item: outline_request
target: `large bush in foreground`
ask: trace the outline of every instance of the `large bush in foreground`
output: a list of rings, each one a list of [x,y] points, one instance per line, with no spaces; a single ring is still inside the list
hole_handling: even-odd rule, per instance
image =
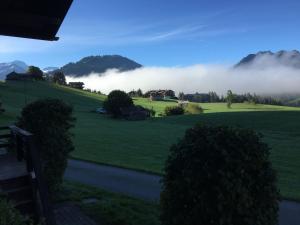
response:
[[[103,106],[107,111],[109,113],[114,117],[118,117],[121,116],[121,108],[125,108],[128,107],[133,106],[133,101],[131,97],[126,93],[122,91],[119,90],[115,90],[111,92],[110,93],[105,101]]]
[[[185,112],[183,107],[179,106],[167,106],[164,111],[166,116],[172,116],[179,115],[183,115],[184,113]]]
[[[279,195],[276,186],[276,176],[269,160],[269,148],[261,140],[260,136],[250,130],[225,127],[211,127],[198,125],[187,131],[184,138],[177,144],[171,147],[171,154],[166,162],[165,173],[163,180],[163,190],[161,196],[161,205],[162,209],[161,220],[164,225],[277,225]]]
[[[72,116],[72,107],[60,100],[56,99],[47,99],[43,100],[39,100],[28,105],[24,108],[18,123],[19,126],[31,132],[35,135],[35,140],[39,151],[40,151],[43,173],[49,188],[52,193],[58,189],[63,179],[64,172],[67,166],[67,160],[70,152],[74,150],[73,144],[71,138],[70,129],[73,125],[74,119]]]

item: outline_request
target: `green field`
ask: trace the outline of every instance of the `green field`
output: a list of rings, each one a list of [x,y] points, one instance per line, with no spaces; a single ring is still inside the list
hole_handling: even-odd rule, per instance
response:
[[[272,148],[271,157],[274,166],[278,172],[280,189],[285,198],[300,200],[300,108],[285,107],[264,105],[240,104],[233,104],[232,109],[228,109],[224,103],[208,104],[201,104],[205,114],[173,117],[159,117],[139,122],[134,122],[119,120],[114,120],[106,116],[90,112],[100,106],[105,97],[98,95],[45,83],[34,82],[30,83],[12,83],[0,83],[0,95],[7,113],[0,116],[0,125],[6,125],[15,121],[22,107],[27,103],[40,98],[51,97],[63,99],[74,106],[74,112],[77,119],[76,126],[73,131],[76,150],[73,154],[73,157],[95,162],[108,164],[161,174],[164,162],[168,155],[169,147],[183,136],[185,130],[197,123],[223,124],[251,128],[264,134],[265,140]],[[135,103],[154,109],[160,114],[167,105],[177,105],[173,102],[151,102],[147,99],[135,99]]]
[[[57,203],[64,202],[72,202],[79,206],[83,212],[94,220],[97,224],[106,225],[161,225],[159,218],[160,214],[160,209],[158,204],[137,199],[118,194],[108,192],[103,190],[73,182],[65,182],[61,191],[55,199]],[[83,202],[88,199],[98,200],[93,203],[85,203]]]

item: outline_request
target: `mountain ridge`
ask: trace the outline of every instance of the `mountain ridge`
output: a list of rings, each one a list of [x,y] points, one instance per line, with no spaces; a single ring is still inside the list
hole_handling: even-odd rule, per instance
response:
[[[128,58],[118,55],[105,55],[103,56],[91,56],[85,57],[78,61],[74,63],[69,63],[62,67],[61,66],[61,71],[65,73],[67,75],[76,77],[80,77],[88,75],[92,73],[103,73],[110,69],[117,69],[120,71],[128,71],[143,67],[142,66],[142,65]]]
[[[235,68],[246,68],[265,69],[274,66],[281,66],[288,67],[296,69],[300,69],[300,51],[296,50],[289,51],[282,50],[277,52],[267,51],[260,51],[255,54],[250,54],[239,61],[234,67]]]
[[[21,73],[25,73],[27,71],[28,67],[28,66],[25,62],[17,60],[14,61],[6,63],[0,63],[0,80],[4,80],[8,74],[12,72]]]

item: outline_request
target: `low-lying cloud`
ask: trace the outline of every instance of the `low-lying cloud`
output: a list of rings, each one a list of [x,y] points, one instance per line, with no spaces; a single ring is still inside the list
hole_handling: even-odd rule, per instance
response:
[[[220,65],[194,65],[186,67],[145,67],[131,71],[123,72],[116,70],[109,70],[102,74],[93,73],[84,77],[76,78],[68,76],[67,79],[68,82],[81,81],[85,83],[85,87],[94,90],[107,94],[112,90],[117,89],[127,91],[136,90],[140,88],[144,91],[155,89],[171,89],[177,92],[192,93],[198,92],[202,93],[210,91],[215,91],[219,94],[225,94],[230,89],[237,93],[244,93],[248,92],[260,94],[300,93],[300,70],[292,69],[287,67],[275,66],[263,70],[249,69],[234,69],[228,66]]]

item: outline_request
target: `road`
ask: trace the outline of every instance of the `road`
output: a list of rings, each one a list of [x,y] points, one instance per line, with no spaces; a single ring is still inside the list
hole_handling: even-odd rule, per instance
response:
[[[131,170],[96,164],[75,160],[69,160],[69,165],[64,176],[67,180],[74,181],[101,188],[105,190],[123,194],[148,201],[159,201],[161,186],[160,181],[161,177],[159,176]],[[280,212],[279,225],[300,225],[300,204],[295,202],[283,201],[280,205]]]

